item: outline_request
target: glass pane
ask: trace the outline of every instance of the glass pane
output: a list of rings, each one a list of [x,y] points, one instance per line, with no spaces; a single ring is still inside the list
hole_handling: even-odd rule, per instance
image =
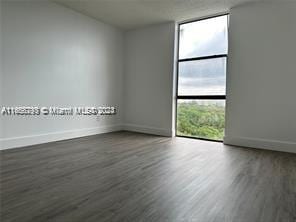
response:
[[[177,135],[182,136],[187,136],[201,138],[216,140],[223,140],[224,133],[225,117],[225,100],[178,100],[177,103]]]
[[[228,23],[227,19],[227,15],[221,16],[213,18],[185,24],[180,25],[180,38],[179,59],[205,56],[221,54],[227,54],[228,43],[227,42],[227,25]]]
[[[218,58],[214,59],[199,60],[184,62],[179,62],[179,68],[178,91],[178,95],[225,95],[226,77],[226,58]]]

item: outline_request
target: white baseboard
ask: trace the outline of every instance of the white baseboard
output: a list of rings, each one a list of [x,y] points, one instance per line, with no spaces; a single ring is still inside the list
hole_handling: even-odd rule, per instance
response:
[[[240,137],[233,137],[225,136],[224,139],[224,144],[231,145],[241,146],[246,147],[264,149],[278,151],[285,152],[296,153],[296,143],[294,142],[287,141],[269,140],[256,138]]]
[[[14,137],[10,138],[0,139],[0,150],[16,148],[40,144],[45,143],[58,141],[75,138],[86,136],[117,131],[124,130],[144,133],[172,137],[172,131],[167,129],[157,128],[144,126],[131,124],[126,124],[124,125],[112,125],[100,127],[80,129],[76,130],[72,130],[56,132],[51,133],[34,135],[18,137]]]
[[[172,132],[173,134],[172,130],[170,130],[163,128],[158,128],[141,125],[129,124],[124,124],[123,127],[123,129],[129,131],[145,133],[149,134],[165,136],[170,137],[173,135]]]
[[[15,148],[45,143],[63,140],[92,135],[111,132],[122,130],[122,126],[120,125],[108,125],[110,126],[97,127],[93,128],[89,128],[74,130],[63,131],[45,134],[34,135],[19,137],[0,139],[0,150]]]

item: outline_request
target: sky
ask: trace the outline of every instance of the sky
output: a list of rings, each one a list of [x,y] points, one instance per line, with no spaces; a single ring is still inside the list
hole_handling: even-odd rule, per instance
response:
[[[215,18],[189,23],[180,26],[180,48],[179,53],[180,59],[221,54],[227,54],[227,50],[228,46],[227,41],[227,16],[221,16]],[[226,60],[225,58],[217,58],[219,59],[204,60],[185,62],[180,62],[179,65],[179,88],[178,86],[179,95],[221,95],[225,94]]]

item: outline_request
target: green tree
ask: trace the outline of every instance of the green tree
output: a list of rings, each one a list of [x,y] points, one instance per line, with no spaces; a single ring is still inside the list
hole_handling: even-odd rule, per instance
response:
[[[178,103],[177,127],[177,131],[178,135],[190,136],[211,139],[218,140],[222,140],[224,135],[225,121],[225,111],[224,106],[215,103],[209,104],[203,104],[193,101],[191,102],[184,102]]]

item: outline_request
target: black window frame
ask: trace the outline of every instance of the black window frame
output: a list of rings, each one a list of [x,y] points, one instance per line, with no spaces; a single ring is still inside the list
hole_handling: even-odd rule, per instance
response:
[[[176,137],[180,137],[196,139],[208,141],[219,142],[223,142],[223,140],[217,140],[200,137],[190,136],[181,135],[177,135],[177,128],[178,106],[178,99],[187,100],[225,100],[226,103],[226,91],[224,95],[178,95],[179,77],[179,63],[181,62],[194,61],[210,59],[221,58],[225,58],[226,60],[226,74],[227,76],[228,58],[228,54],[220,54],[205,56],[194,57],[182,59],[180,59],[180,52],[179,54],[180,46],[180,26],[186,24],[200,21],[214,18],[223,16],[227,16],[227,31],[228,33],[229,14],[230,13],[223,13],[225,14],[221,14],[213,16],[206,17],[194,20],[182,22],[178,24],[177,47],[177,55],[176,76],[176,89],[175,110],[175,135]],[[228,40],[228,34],[227,35],[227,42]]]

